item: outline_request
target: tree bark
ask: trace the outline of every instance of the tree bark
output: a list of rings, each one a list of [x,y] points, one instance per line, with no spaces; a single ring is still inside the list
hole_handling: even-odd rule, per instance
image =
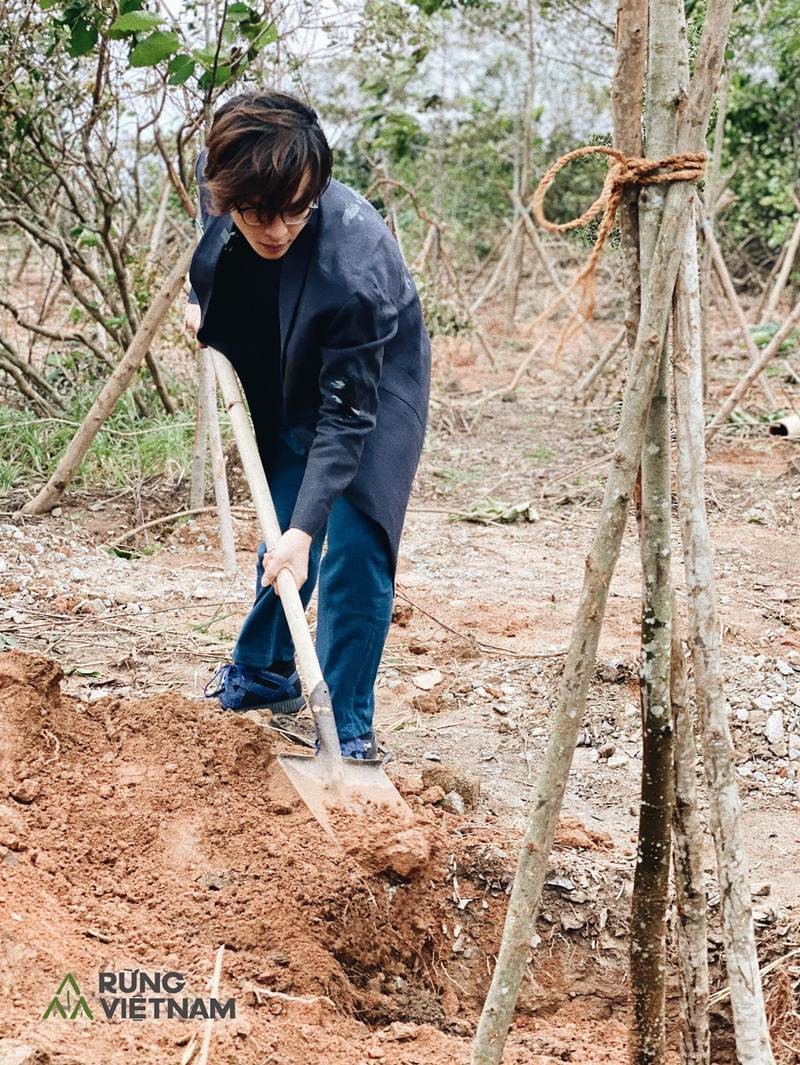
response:
[[[642,510],[640,532],[643,579],[642,630],[642,716],[643,754],[638,843],[631,912],[630,959],[631,1014],[630,1047],[633,1065],[663,1065],[665,1060],[666,938],[673,792],[672,727],[669,701],[672,595],[670,565],[671,489],[669,375],[669,355],[666,342],[661,350],[658,380],[648,415],[642,459]],[[682,0],[650,0],[648,28],[646,95],[646,155],[658,159],[675,152],[678,102],[687,95],[688,55]],[[650,297],[671,306],[671,289],[665,291],[649,286],[650,261],[666,192],[662,186],[643,189],[638,201],[639,251],[638,261],[642,291],[650,291]]]
[[[693,189],[678,181],[668,187],[656,239],[622,405],[619,429],[598,527],[588,556],[578,611],[564,667],[559,695],[526,832],[522,844],[498,958],[472,1049],[472,1065],[500,1065],[527,963],[548,859],[584,709],[611,578],[618,557],[643,445],[645,419],[656,383],[674,287],[683,250]],[[708,0],[705,26],[696,54],[695,73],[680,109],[677,150],[699,152],[703,147],[711,102],[719,77],[731,14],[732,0]]]
[[[670,308],[663,300],[646,298],[622,404],[618,434],[597,531],[588,555],[578,611],[566,660],[559,695],[529,821],[521,848],[498,960],[477,1031],[472,1054],[472,1065],[499,1065],[528,959],[546,868],[591,679],[610,580],[617,561],[643,445],[645,419],[658,374],[659,362]],[[690,189],[680,182],[669,187],[650,270],[651,291],[673,291],[683,244]]]
[[[50,478],[37,495],[22,508],[24,514],[39,514],[47,512],[55,506],[74,476],[97,433],[111,413],[120,397],[130,385],[169,309],[182,288],[194,247],[193,242],[182,253],[142,319],[140,326],[123,357],[97,397]]]
[[[690,310],[677,316],[686,339],[675,352],[675,383],[678,492],[688,599],[689,632],[702,734],[705,773],[711,826],[716,851],[722,914],[722,927],[739,1065],[774,1065],[770,1045],[752,919],[749,872],[743,837],[741,813],[722,674],[720,623],[717,612],[713,554],[706,512],[704,482],[705,458],[702,365],[696,316],[691,316],[691,308],[697,304],[698,272],[694,220],[686,233],[679,294]]]
[[[675,791],[673,811],[673,867],[677,916],[678,964],[681,988],[681,1024],[680,1041],[682,1065],[710,1065],[710,1034],[708,1010],[709,980],[707,953],[707,908],[704,884],[703,831],[698,808],[697,775],[697,758],[692,721],[688,702],[686,666],[681,638],[673,611],[671,685]]]

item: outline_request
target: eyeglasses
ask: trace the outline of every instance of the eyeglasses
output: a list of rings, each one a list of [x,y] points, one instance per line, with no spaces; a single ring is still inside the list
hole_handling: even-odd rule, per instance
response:
[[[235,208],[244,222],[251,226],[262,226],[270,224],[275,217],[279,216],[285,225],[290,227],[300,225],[308,221],[314,211],[318,209],[319,201],[314,201],[303,212],[290,209],[278,211],[274,214],[266,214],[260,208],[235,206]]]

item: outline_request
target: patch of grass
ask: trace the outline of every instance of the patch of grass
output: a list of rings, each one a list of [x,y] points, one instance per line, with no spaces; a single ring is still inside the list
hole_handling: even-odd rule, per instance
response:
[[[121,398],[112,414],[98,433],[80,466],[72,484],[87,489],[114,490],[124,488],[159,474],[175,483],[187,476],[190,467],[195,425],[192,402],[188,401],[175,415],[167,414],[153,395],[148,414],[142,416],[137,413],[129,392]],[[35,418],[27,411],[5,408],[0,411],[0,493],[45,480],[49,476],[83,420],[94,398],[94,392],[72,398],[66,411],[54,418]],[[221,410],[220,415],[224,439],[230,432],[227,419]]]
[[[553,456],[553,452],[551,448],[544,444],[540,444],[535,447],[524,452],[525,458],[536,462],[545,463],[549,462]]]
[[[476,480],[477,474],[471,470],[463,470],[451,467],[439,467],[432,470],[433,476],[451,483],[457,483]]]

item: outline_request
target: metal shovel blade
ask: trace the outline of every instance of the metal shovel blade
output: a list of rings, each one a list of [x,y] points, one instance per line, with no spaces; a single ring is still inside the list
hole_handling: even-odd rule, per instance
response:
[[[379,831],[380,820],[385,817],[398,818],[413,824],[413,814],[385,772],[380,760],[340,759],[337,765],[321,755],[317,757],[299,754],[283,754],[278,756],[278,761],[294,788],[329,837],[338,844],[337,829],[344,827],[336,815],[341,814],[347,817],[372,817],[376,822],[376,831]]]

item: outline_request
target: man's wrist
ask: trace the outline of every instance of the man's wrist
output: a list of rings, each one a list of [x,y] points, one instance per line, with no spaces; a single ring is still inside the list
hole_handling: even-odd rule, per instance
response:
[[[314,538],[305,530],[299,528],[295,526],[290,526],[289,530],[286,531],[299,534],[308,542],[309,546]]]

